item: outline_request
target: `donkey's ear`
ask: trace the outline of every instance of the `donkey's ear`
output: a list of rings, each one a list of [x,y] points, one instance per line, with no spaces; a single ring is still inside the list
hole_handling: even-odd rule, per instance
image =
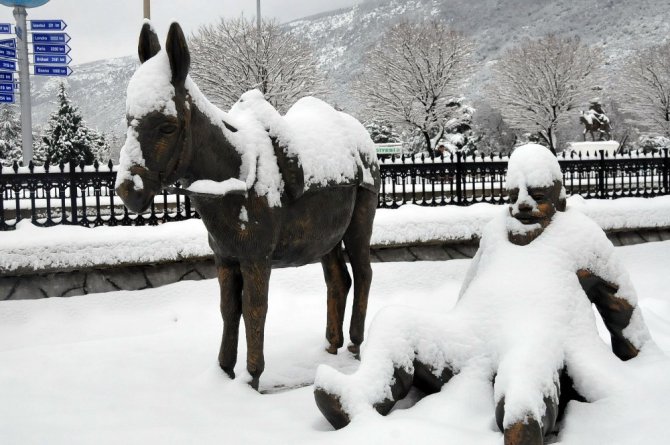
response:
[[[143,63],[159,52],[161,48],[158,37],[152,27],[150,22],[146,21],[145,22],[142,27],[139,39],[138,52],[140,62]]]
[[[175,22],[173,22],[170,27],[167,38],[166,45],[166,49],[168,56],[172,73],[172,80],[173,84],[183,84],[188,74],[190,63],[190,56],[185,37],[179,24]]]

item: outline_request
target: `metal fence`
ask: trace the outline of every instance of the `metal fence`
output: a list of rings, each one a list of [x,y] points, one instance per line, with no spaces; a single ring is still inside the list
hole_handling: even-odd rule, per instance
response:
[[[106,165],[85,166],[81,164],[38,167],[0,167],[0,230],[13,230],[19,220],[26,219],[39,226],[67,224],[91,227],[103,225],[154,225],[166,222],[198,217],[187,196],[165,192],[156,196],[148,210],[141,214],[130,213],[114,192],[116,168],[111,162]],[[380,159],[382,183],[378,207],[383,208],[396,208],[407,203],[425,206],[466,205],[482,202],[501,204],[506,202],[505,179],[508,159],[500,156],[478,157],[465,157],[458,153],[436,157],[414,156]],[[580,195],[586,198],[613,199],[623,197],[649,197],[670,194],[668,186],[670,163],[667,149],[661,152],[634,156],[627,155],[609,156],[603,152],[586,156],[558,155],[567,195]]]
[[[456,153],[437,157],[415,156],[381,159],[382,186],[379,201],[379,208],[395,208],[408,203],[427,206],[452,205],[469,205],[481,202],[499,204],[507,202],[505,183],[508,158],[500,156],[466,157]],[[668,149],[662,151],[641,155],[609,155],[603,151],[586,155],[560,154],[558,159],[563,175],[563,182],[568,195],[580,195],[585,198],[614,199],[624,197],[651,197],[670,194],[668,183],[670,168]]]

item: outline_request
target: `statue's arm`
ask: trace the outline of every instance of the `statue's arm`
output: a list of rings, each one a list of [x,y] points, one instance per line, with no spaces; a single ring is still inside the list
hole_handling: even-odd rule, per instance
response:
[[[624,334],[624,330],[629,326],[636,306],[628,300],[616,295],[620,287],[603,279],[587,269],[581,269],[577,273],[580,284],[591,302],[595,305],[603,320],[611,336],[612,349],[615,355],[622,360],[628,360],[637,356],[639,351]]]

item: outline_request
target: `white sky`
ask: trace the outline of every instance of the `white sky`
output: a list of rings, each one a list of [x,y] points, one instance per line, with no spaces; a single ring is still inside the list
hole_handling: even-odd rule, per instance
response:
[[[70,55],[73,59],[73,65],[100,59],[136,54],[137,42],[143,14],[143,0],[52,0],[44,6],[28,10],[28,19],[62,19],[68,24],[66,31],[72,38],[69,44],[72,49]],[[256,14],[256,0],[151,0],[151,17],[162,43],[170,23],[173,19],[179,21],[188,36],[197,26],[215,21],[220,17],[236,17],[242,14],[252,19]],[[275,18],[283,22],[330,10],[351,6],[364,0],[261,0],[261,15],[266,18]],[[12,8],[0,5],[0,23],[14,23]],[[12,36],[0,35],[0,39]]]

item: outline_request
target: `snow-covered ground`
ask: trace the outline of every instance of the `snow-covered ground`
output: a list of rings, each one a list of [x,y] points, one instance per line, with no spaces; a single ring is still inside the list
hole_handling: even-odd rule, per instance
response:
[[[275,270],[272,277],[266,334],[266,370],[261,379],[261,395],[250,389],[241,378],[231,381],[220,370],[216,361],[221,332],[216,280],[183,282],[145,291],[118,292],[61,299],[0,302],[0,444],[152,443],[324,444],[406,444],[411,443],[502,444],[502,437],[494,423],[493,391],[487,376],[464,372],[453,379],[440,393],[424,398],[410,408],[406,402],[385,418],[374,414],[357,418],[347,427],[335,433],[314,404],[311,385],[317,365],[321,362],[350,373],[359,365],[346,350],[334,357],[325,353],[325,286],[319,264],[301,268]],[[665,444],[670,410],[670,359],[641,356],[624,364],[634,389],[590,404],[571,402],[558,444]],[[369,322],[382,307],[398,304],[421,308],[431,312],[447,312],[453,305],[470,260],[454,260],[445,262],[373,263],[374,274],[368,317]],[[617,248],[639,294],[639,304],[656,343],[670,355],[670,241]],[[245,343],[242,336],[237,374],[244,371]]]

